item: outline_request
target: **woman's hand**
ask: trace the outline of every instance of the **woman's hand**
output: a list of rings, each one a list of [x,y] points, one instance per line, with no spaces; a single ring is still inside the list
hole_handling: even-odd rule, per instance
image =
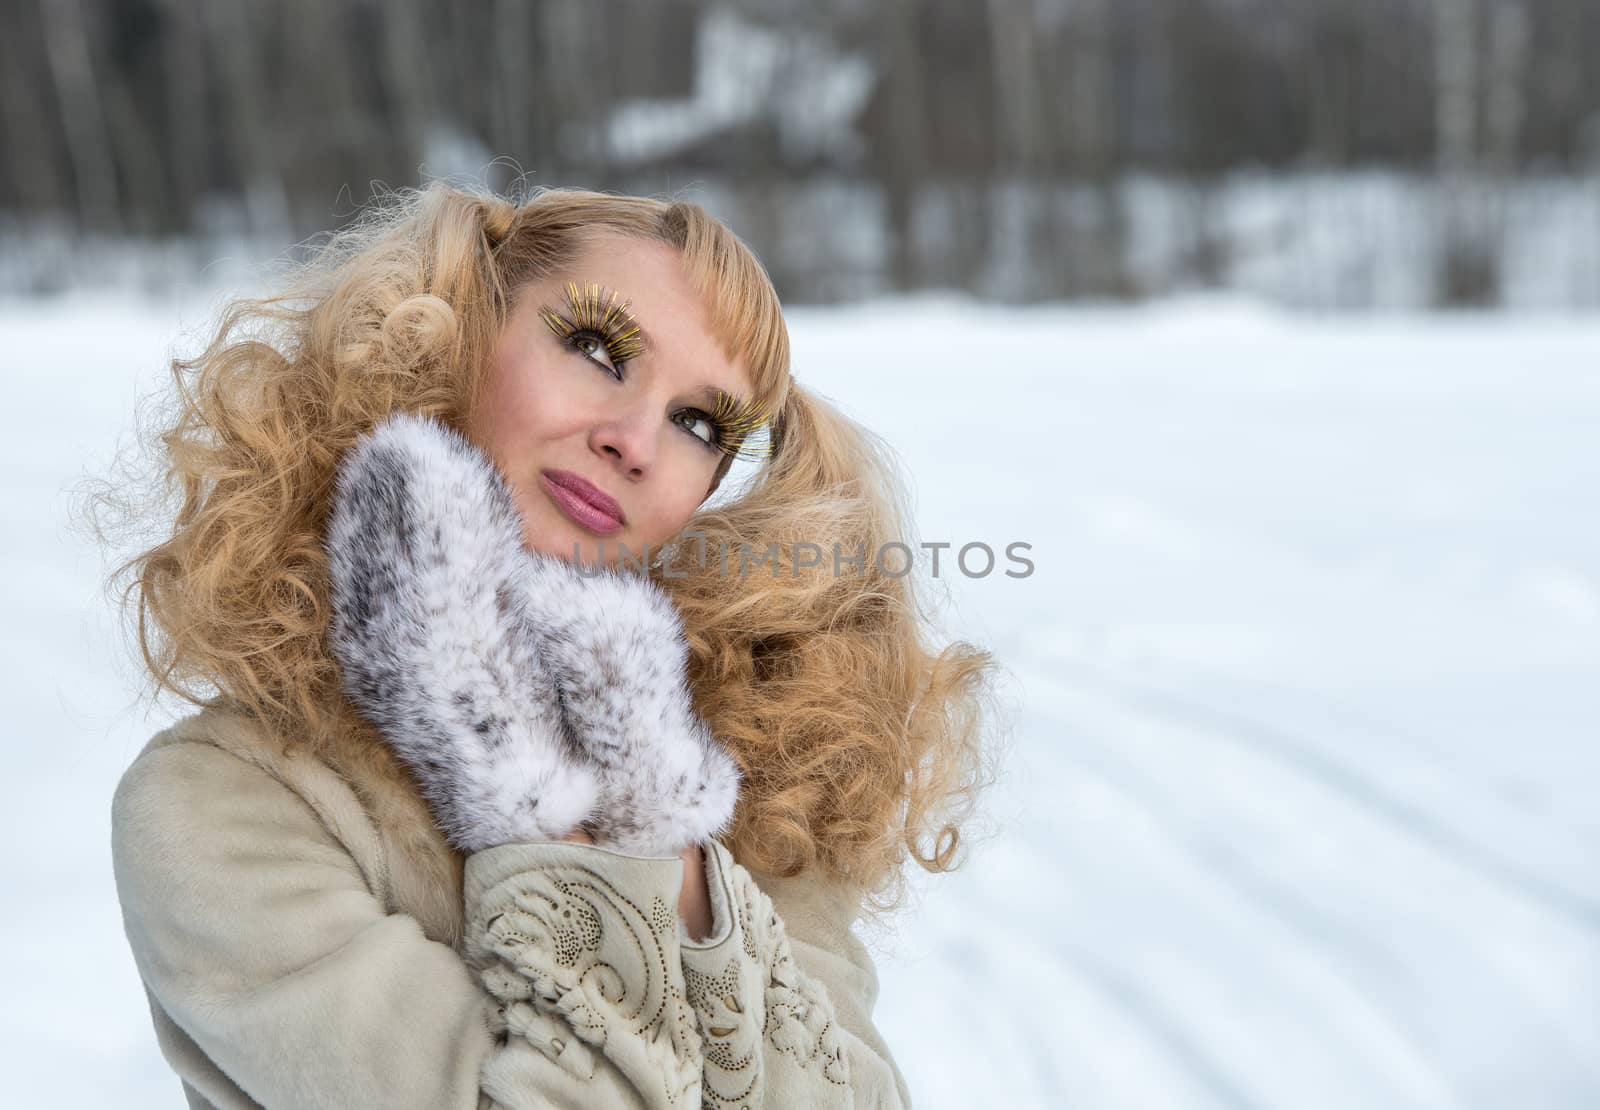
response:
[[[681,857],[684,863],[684,874],[678,911],[691,939],[697,942],[704,939],[712,932],[713,924],[703,848],[697,843],[685,850]]]

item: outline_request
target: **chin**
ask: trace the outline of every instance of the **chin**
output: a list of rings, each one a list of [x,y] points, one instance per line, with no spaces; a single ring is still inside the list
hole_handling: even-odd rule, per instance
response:
[[[559,514],[530,511],[524,506],[523,517],[523,545],[525,549],[569,562],[573,561],[575,544],[580,552],[593,549],[594,538],[579,530]]]
[[[537,541],[525,544],[529,549],[570,563],[575,561],[584,566],[592,566],[603,560],[605,565],[615,565],[619,553],[618,540],[614,537],[596,537],[583,533],[561,533],[553,536],[546,531]]]
[[[568,562],[574,561],[574,549],[572,540],[558,540],[553,542],[548,539],[544,539],[537,542],[526,545],[529,550]]]
[[[569,561],[573,559],[574,543],[581,542],[581,538],[570,535],[566,529],[558,527],[553,529],[540,523],[524,520],[524,541],[523,545],[526,550]]]

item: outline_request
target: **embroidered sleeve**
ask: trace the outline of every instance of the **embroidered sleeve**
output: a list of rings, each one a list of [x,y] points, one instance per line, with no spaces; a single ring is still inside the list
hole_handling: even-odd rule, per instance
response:
[[[714,919],[713,936],[702,943],[682,942],[685,993],[702,1039],[703,1105],[709,1110],[790,1106],[907,1108],[896,1087],[891,1063],[838,1021],[827,983],[798,964],[783,920],[748,871],[734,861],[721,844],[711,844],[706,850]]]
[[[602,1059],[614,1065],[648,1107],[674,1108],[700,1106],[701,1039],[685,996],[676,908],[682,871],[678,860],[628,856],[584,844],[504,844],[468,856],[465,876],[466,958],[496,1002],[489,1019],[497,1042],[520,1040],[581,1080],[592,1079]],[[493,1096],[497,1086],[517,1087],[518,1055],[501,1051],[484,1070],[484,1090]]]
[[[146,751],[123,776],[112,803],[113,865],[128,943],[149,998],[161,1050],[193,1096],[217,1107],[337,1107],[341,1110],[656,1110],[699,1105],[700,1039],[684,997],[676,908],[683,871],[680,859],[630,856],[574,843],[513,843],[477,851],[465,860],[462,948],[427,937],[417,920],[377,898],[363,867],[304,798],[266,770],[207,743],[181,742]]]

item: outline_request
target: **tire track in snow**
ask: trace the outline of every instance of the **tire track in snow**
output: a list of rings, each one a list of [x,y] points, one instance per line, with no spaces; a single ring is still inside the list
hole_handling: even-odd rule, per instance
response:
[[[1274,902],[1272,885],[1262,877],[1240,872],[1227,845],[1210,835],[1206,815],[1185,804],[1178,786],[1161,784],[1138,760],[1117,758],[1115,751],[1102,746],[1059,745],[1051,751],[1052,759],[1073,760],[1139,806],[1157,828],[1203,866],[1214,865],[1219,880],[1240,879],[1232,888],[1248,898],[1262,891],[1267,896],[1258,906],[1297,926],[1294,902]],[[1587,1090],[1600,1080],[1600,1058],[1593,1054],[1594,1037],[1580,1033],[1583,1027],[1570,1025],[1574,995],[1556,1003],[1568,1011],[1565,1021],[1552,1006],[1547,992],[1535,991],[1508,965],[1496,981],[1526,1003],[1517,1020],[1518,1035],[1539,1042],[1541,1058]],[[1030,704],[1046,725],[1083,736],[1085,724],[1059,705],[1044,710],[1051,694],[1074,699],[1086,697],[1110,709],[1113,731],[1117,714],[1125,714],[1130,725],[1148,712],[1144,703],[1122,696],[1111,681],[1075,688],[1067,681],[1046,676],[1031,666],[1023,669],[1024,683],[1035,691]],[[1416,1019],[1418,1003],[1433,994],[1433,985],[1420,983],[1417,993],[1382,998],[1384,1025],[1395,1030],[1397,1044],[1423,1044],[1420,1059],[1436,1062],[1440,1026]],[[1416,980],[1403,972],[1383,979],[1380,970],[1405,954],[1382,941],[1389,934],[1332,921],[1331,936],[1359,938],[1356,947],[1345,952],[1335,940],[1335,965],[1354,950],[1375,956],[1365,980],[1379,989],[1358,992],[1377,1003],[1390,984]],[[1455,1081],[1472,1071],[1466,1057],[1454,1053],[1450,1069],[1427,1068],[1433,1085],[1450,1099],[1439,1106],[1501,1105],[1492,1095],[1478,1092],[1474,1082],[1457,1091]],[[1521,907],[1558,926],[1573,928],[1570,918],[1549,916],[1543,904],[1529,904],[1520,891],[1507,889],[1424,840],[1419,847]],[[1206,733],[1215,724],[1164,713],[1147,718],[1184,733]],[[1347,794],[1330,790],[1329,802],[1337,806]],[[1393,822],[1379,820],[1378,829],[1395,829]],[[1311,909],[1314,936],[1317,917],[1326,912]],[[1209,847],[1195,845],[1190,839],[1213,841]],[[1480,982],[1487,969],[1475,964]],[[1326,785],[1314,778],[1307,780],[1323,790]],[[1478,943],[1492,943],[1495,938],[1483,935]],[[1298,768],[1288,767],[1292,777],[1300,777]],[[1271,759],[1265,769],[1283,764]],[[1589,935],[1580,929],[1574,939]]]
[[[1295,896],[1293,889],[1276,883],[1240,863],[1241,856],[1207,833],[1201,823],[1173,817],[1181,809],[1168,791],[1129,763],[1078,747],[1062,750],[1063,757],[1088,769],[1127,799],[1158,827],[1183,854],[1243,900],[1254,905],[1298,936],[1343,958],[1352,957],[1374,976],[1403,982],[1409,978],[1406,966],[1368,933],[1353,928]],[[1048,714],[1063,729],[1072,729],[1071,723],[1055,713]]]
[[[1446,1094],[1448,1106],[1480,1106],[1435,1067],[1424,1031],[1397,1013],[1394,996],[1374,993],[1369,984],[1404,984],[1413,980],[1404,961],[1367,931],[1353,928],[1295,896],[1293,889],[1273,882],[1239,862],[1241,858],[1205,832],[1202,822],[1172,816],[1183,808],[1172,801],[1171,793],[1129,764],[1080,747],[1064,748],[1057,754],[1096,775],[1148,818],[1180,853],[1246,904],[1252,905],[1307,947],[1323,952],[1325,965],[1347,967],[1354,964],[1361,974],[1341,981],[1369,1021],[1382,1026],[1396,1044],[1402,1046],[1411,1066],[1423,1066],[1434,1084]],[[1077,729],[1057,711],[1040,711],[1035,701],[1035,710],[1069,733]]]
[[[1109,965],[1063,944],[1063,957],[1080,976],[1093,984],[1105,998],[1126,1014],[1160,1046],[1167,1058],[1175,1063],[1219,1104],[1241,1110],[1273,1110],[1268,1105],[1250,1097],[1205,1047],[1156,995],[1144,989],[1138,982]]]
[[[1351,802],[1478,876],[1590,933],[1600,934],[1600,904],[1509,863],[1431,814],[1392,793],[1371,778],[1284,729],[1171,690],[1105,673],[1102,669],[1079,660],[1058,658],[1049,660],[1050,669],[1071,671],[1075,680],[1150,714],[1203,728],[1209,735],[1270,757],[1348,798]]]
[[[1401,749],[1458,785],[1497,800],[1571,836],[1582,836],[1585,832],[1550,812],[1530,810],[1521,782],[1507,778],[1502,769],[1484,765],[1471,751],[1464,752],[1446,742],[1388,718],[1379,718],[1366,709],[1334,699],[1323,692],[1291,687],[1257,674],[1244,675],[1191,659],[1184,659],[1185,676],[1203,687],[1225,686],[1230,699],[1293,698],[1293,706],[1277,710],[1311,726],[1298,730],[1308,735],[1325,732],[1356,733],[1367,739],[1382,741],[1387,749]],[[1048,659],[1068,659],[1045,644],[1036,644]],[[1271,710],[1257,715],[1273,717]],[[1328,746],[1311,741],[1324,751]]]
[[[967,970],[975,989],[988,986],[984,978],[1004,973],[1009,978],[1031,969],[1055,967],[1058,975],[1072,976],[1105,1007],[1124,1017],[1139,1037],[1179,1076],[1210,1098],[1208,1104],[1236,1110],[1273,1110],[1249,1096],[1198,1036],[1159,997],[1082,946],[1052,935],[1048,949],[1039,935],[1013,924],[1000,924],[1002,933],[987,948],[1007,955],[1000,963],[989,961],[980,974],[976,962]],[[1041,1039],[1042,1021],[1025,1020],[1026,1032],[1019,1035],[1032,1045],[1029,1070],[1036,1080],[1048,1081],[1037,1088],[1058,1094],[1071,1089],[1056,1067],[1042,1064],[1055,1056],[1054,1046]],[[1027,982],[1007,989],[1007,997],[1034,997],[1040,994],[1038,976],[1023,975]],[[1005,917],[983,914],[984,927],[993,933]],[[1016,1027],[1001,1029],[1007,1042],[1020,1038]],[[1011,920],[1024,920],[1020,913]]]

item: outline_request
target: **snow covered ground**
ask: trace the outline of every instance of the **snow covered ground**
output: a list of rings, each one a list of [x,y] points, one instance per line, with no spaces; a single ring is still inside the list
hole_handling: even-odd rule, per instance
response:
[[[1292,317],[1236,300],[1187,300],[1141,310],[994,311],[927,297],[836,311],[795,310],[796,372],[894,443],[915,476],[920,540],[1031,544],[1032,575],[964,578],[944,557],[953,632],[990,644],[1010,670],[1010,755],[989,804],[994,831],[960,874],[924,881],[893,936],[870,935],[883,982],[877,1017],[921,1107],[1266,1108],[1578,1108],[1600,1104],[1600,522],[1600,320],[1571,317]],[[178,1084],[160,1058],[120,922],[109,865],[108,801],[121,768],[174,711],[132,712],[133,669],[99,586],[101,559],[68,519],[74,482],[103,468],[143,392],[163,380],[166,349],[206,321],[210,304],[82,294],[55,301],[0,303],[12,426],[0,444],[6,725],[0,971],[8,990],[0,1036],[13,1106],[57,1104],[65,1082],[79,1105],[178,1106]]]

